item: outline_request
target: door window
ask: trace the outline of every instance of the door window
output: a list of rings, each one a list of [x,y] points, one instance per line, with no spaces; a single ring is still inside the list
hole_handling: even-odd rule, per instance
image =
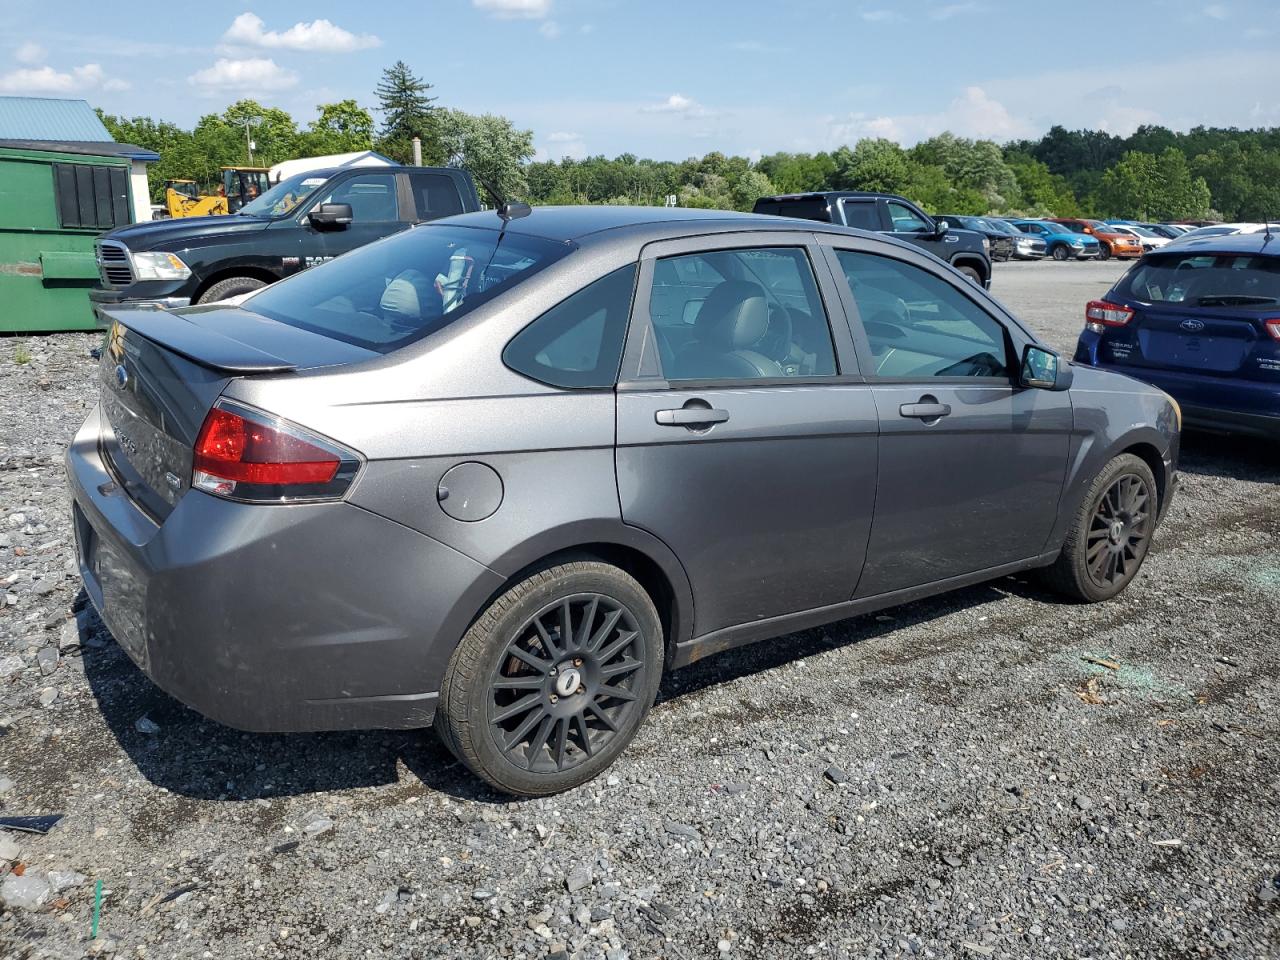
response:
[[[945,280],[920,267],[888,257],[840,249],[836,254],[853,294],[873,354],[876,376],[893,378],[958,377],[998,377],[1008,379],[1010,370],[1006,331],[998,321]]]
[[[431,220],[462,213],[463,209],[457,186],[450,177],[440,174],[431,174],[414,172],[409,174],[410,183],[416,207],[418,220]]]
[[[502,358],[509,367],[538,381],[565,388],[606,388],[615,384],[620,363],[630,310],[636,268],[633,264],[615,271],[585,287],[545,313],[522,330],[506,347]]]
[[[876,231],[880,229],[880,222],[876,205],[874,201],[846,201],[842,203],[846,225],[855,228]]]
[[[835,375],[837,368],[827,317],[807,255],[801,248],[755,248],[710,251],[656,261],[650,299],[650,311],[665,377],[670,380],[744,380]]]
[[[929,224],[908,207],[898,202],[888,200],[887,204],[894,232],[926,232],[931,229]]]
[[[354,223],[391,222],[399,220],[396,196],[394,175],[384,174],[371,174],[353,177],[340,183],[326,196],[321,199],[320,203],[345,203],[351,205]]]

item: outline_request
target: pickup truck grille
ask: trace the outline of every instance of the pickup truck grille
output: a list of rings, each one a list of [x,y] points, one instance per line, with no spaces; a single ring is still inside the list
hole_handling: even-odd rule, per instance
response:
[[[114,288],[128,286],[134,279],[132,268],[127,249],[123,244],[113,241],[99,241],[96,245],[96,258],[102,282],[105,287]]]

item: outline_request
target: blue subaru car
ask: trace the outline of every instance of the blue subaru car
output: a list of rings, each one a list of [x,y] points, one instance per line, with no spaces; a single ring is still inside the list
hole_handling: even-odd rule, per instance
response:
[[[1047,255],[1056,260],[1087,259],[1099,257],[1102,248],[1097,239],[1087,234],[1074,233],[1064,225],[1050,221],[1021,219],[1009,221],[1020,231],[1044,241]]]
[[[1134,264],[1103,299],[1089,302],[1074,361],[1119,371],[1162,388],[1181,405],[1185,425],[1211,431],[1280,439],[1280,232],[1215,236],[1150,252]]]

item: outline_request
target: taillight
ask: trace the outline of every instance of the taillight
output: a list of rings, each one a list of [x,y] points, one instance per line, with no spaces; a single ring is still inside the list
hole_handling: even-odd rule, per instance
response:
[[[192,488],[228,499],[283,502],[340,498],[349,485],[360,464],[357,454],[286,421],[231,401],[219,400],[207,414],[196,441],[193,460]]]
[[[1265,328],[1273,339],[1280,341],[1280,318],[1270,318],[1263,321]]]
[[[1089,330],[1096,333],[1102,333],[1104,328],[1108,326],[1114,327],[1126,325],[1135,314],[1132,309],[1103,300],[1095,300],[1089,302],[1086,308],[1086,325]]]

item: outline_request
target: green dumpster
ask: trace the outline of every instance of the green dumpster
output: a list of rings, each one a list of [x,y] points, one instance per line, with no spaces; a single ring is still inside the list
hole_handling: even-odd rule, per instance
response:
[[[93,242],[99,234],[133,221],[130,191],[130,161],[127,157],[0,146],[0,333],[92,329],[97,324],[86,294],[98,279]]]

